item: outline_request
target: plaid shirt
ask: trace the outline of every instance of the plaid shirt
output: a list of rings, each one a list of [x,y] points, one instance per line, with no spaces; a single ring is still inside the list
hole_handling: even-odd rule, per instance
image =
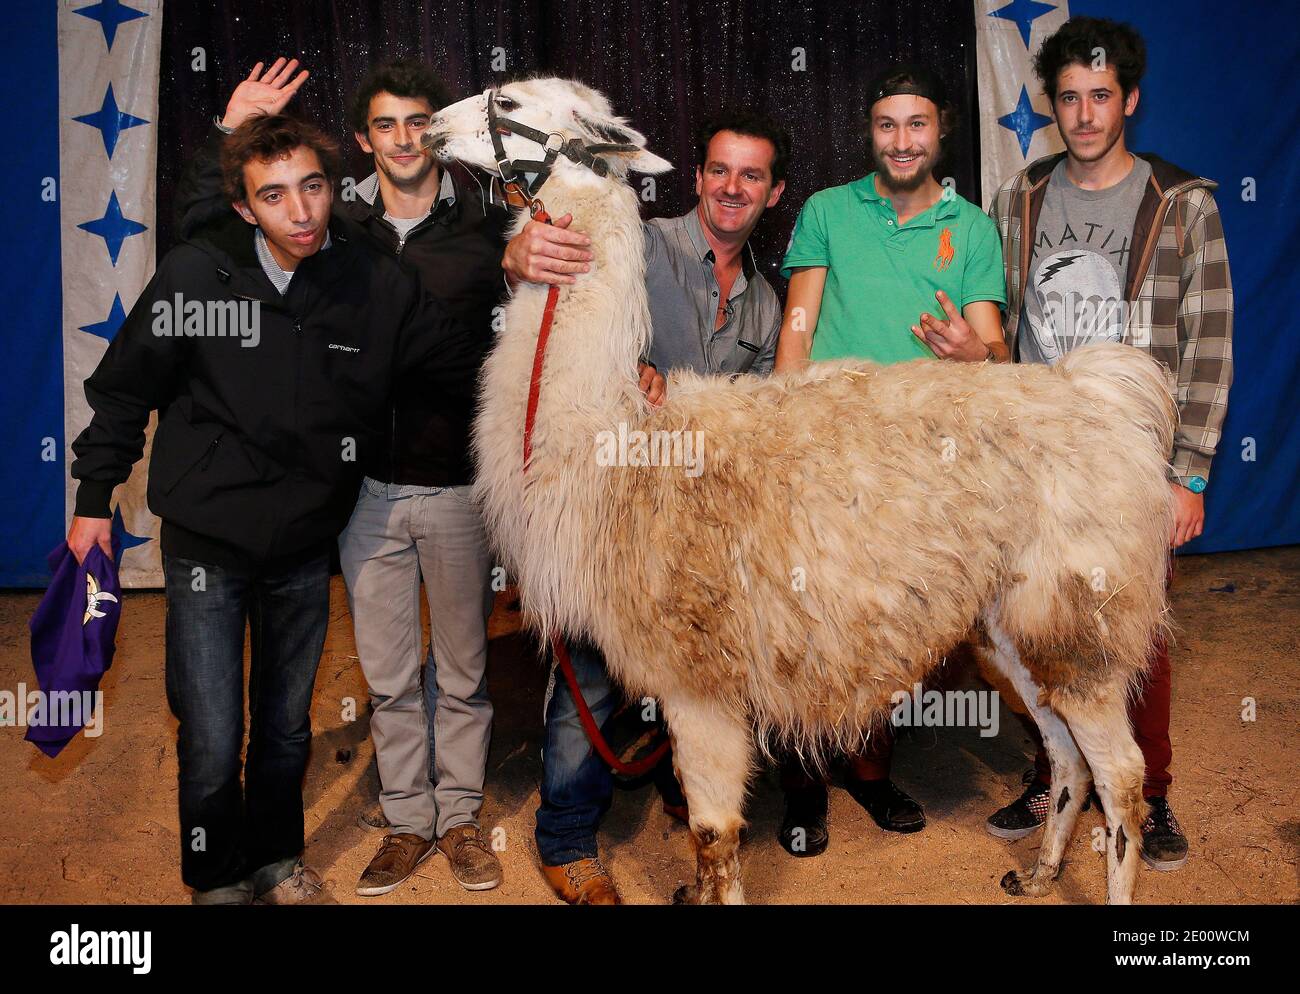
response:
[[[1174,374],[1180,419],[1172,456],[1173,475],[1185,486],[1192,477],[1209,478],[1211,462],[1220,438],[1232,377],[1233,294],[1222,224],[1212,192],[1216,183],[1189,173],[1152,155],[1142,154],[1152,167],[1152,177],[1136,215],[1125,287],[1126,312],[1124,342],[1145,349]],[[1064,152],[1034,161],[1000,188],[989,210],[1002,235],[1008,299],[1003,333],[1014,357],[1032,243],[1050,174]]]

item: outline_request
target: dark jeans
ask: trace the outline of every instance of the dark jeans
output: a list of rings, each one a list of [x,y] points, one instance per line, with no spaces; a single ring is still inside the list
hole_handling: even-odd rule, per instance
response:
[[[166,633],[166,687],[169,705],[177,719],[182,879],[197,891],[232,885],[258,869],[301,854],[304,844],[302,781],[310,751],[310,702],[328,623],[329,556],[323,556],[289,570],[268,574],[244,572],[169,556],[164,558],[167,602]],[[241,749],[243,745],[244,634],[246,621],[252,638],[248,696],[250,724],[244,782],[241,789]]]
[[[577,708],[563,675],[557,669],[553,693],[546,712],[540,804],[536,814],[535,838],[542,863],[551,867],[597,855],[596,831],[612,800],[613,778],[610,769],[591,747],[578,716]],[[597,724],[602,726],[620,703],[620,697],[612,685],[601,654],[592,646],[577,642],[568,642],[569,654],[579,686]]]

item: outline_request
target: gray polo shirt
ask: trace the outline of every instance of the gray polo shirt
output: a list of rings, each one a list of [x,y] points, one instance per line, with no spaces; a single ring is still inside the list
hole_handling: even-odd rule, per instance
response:
[[[742,266],[727,300],[727,318],[722,326],[714,330],[720,290],[713,271],[714,254],[702,232],[695,208],[679,218],[651,220],[645,224],[646,250],[646,279],[653,338],[648,352],[650,360],[664,373],[675,368],[686,368],[702,374],[727,374],[745,371],[766,376],[773,368],[783,309],[774,291],[756,267],[748,244],[741,253]]]

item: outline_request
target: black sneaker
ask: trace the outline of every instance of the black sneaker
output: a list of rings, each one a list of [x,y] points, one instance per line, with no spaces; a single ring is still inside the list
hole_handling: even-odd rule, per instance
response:
[[[814,857],[824,852],[828,845],[829,838],[827,829],[828,793],[824,784],[813,784],[808,786],[787,789],[785,793],[786,811],[778,833],[778,840],[787,853],[796,857]]]
[[[1050,802],[1050,785],[1040,782],[1036,769],[1030,769],[1023,774],[1022,781],[1027,786],[1018,800],[998,810],[986,820],[986,829],[990,835],[1007,840],[1016,840],[1026,837],[1044,825]]]
[[[1151,797],[1146,799],[1152,808],[1141,826],[1142,839],[1141,854],[1144,862],[1158,871],[1172,871],[1186,863],[1188,855],[1188,843],[1165,797]]]
[[[900,833],[920,832],[926,825],[925,816],[920,804],[896,786],[889,778],[869,781],[852,779],[846,780],[845,789],[867,812],[882,830]]]

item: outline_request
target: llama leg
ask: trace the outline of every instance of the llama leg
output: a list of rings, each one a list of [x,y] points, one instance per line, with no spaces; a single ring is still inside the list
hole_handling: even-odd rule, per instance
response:
[[[688,803],[690,826],[697,855],[697,880],[695,886],[683,888],[674,896],[675,903],[736,904],[744,902],[738,851],[744,798],[752,767],[753,741],[748,723],[711,702],[681,697],[663,700],[664,715],[672,737],[675,768]]]
[[[1075,704],[1063,706],[1063,712],[1075,739],[1090,765],[1107,822],[1107,901],[1111,904],[1131,904],[1140,862],[1141,824],[1145,816],[1146,806],[1142,793],[1144,759],[1131,731],[1124,690],[1116,688],[1111,695],[1083,706]]]
[[[1050,708],[1039,702],[1041,689],[1022,662],[1015,644],[995,622],[986,619],[986,629],[993,644],[993,652],[988,656],[997,670],[1011,682],[1039,729],[1051,766],[1051,800],[1036,864],[1027,877],[1012,869],[1001,879],[1001,886],[1012,896],[1041,896],[1050,891],[1059,872],[1064,852],[1073,834],[1078,815],[1086,800],[1090,783],[1089,771],[1065,721]]]

